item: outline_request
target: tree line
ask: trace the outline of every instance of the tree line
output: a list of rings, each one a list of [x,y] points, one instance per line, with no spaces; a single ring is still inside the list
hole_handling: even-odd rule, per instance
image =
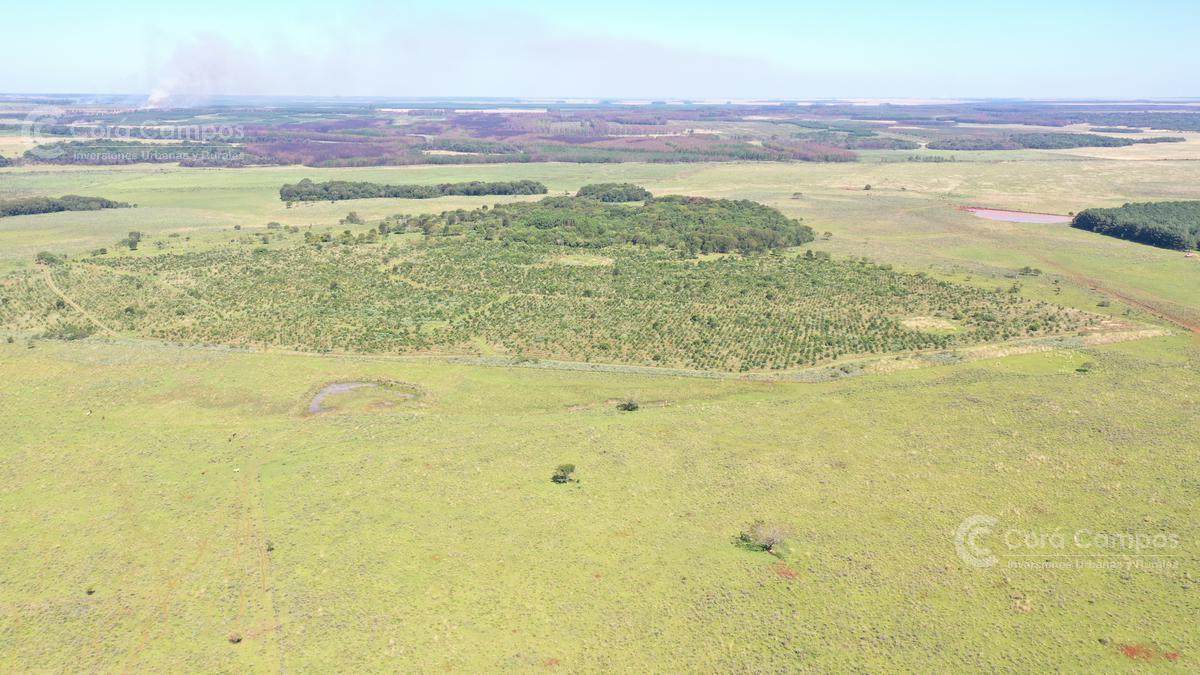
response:
[[[280,199],[287,202],[308,201],[332,201],[373,198],[427,199],[453,195],[466,196],[505,195],[526,195],[545,194],[549,191],[543,183],[530,180],[491,182],[476,181],[430,185],[407,184],[390,185],[358,181],[329,181],[317,183],[304,178],[300,183],[283,185],[280,189]]]
[[[32,197],[7,200],[0,200],[0,217],[40,214],[68,211],[88,211],[115,208],[128,208],[130,204],[97,197],[90,197],[75,195],[67,195],[60,198],[38,197]]]
[[[1086,209],[1075,216],[1072,227],[1133,241],[1171,249],[1184,250],[1200,248],[1200,201],[1175,201],[1171,202],[1128,203],[1118,208],[1098,208]]]
[[[1186,139],[1179,137],[1151,137],[1134,139],[1091,134],[1050,132],[1029,133],[997,136],[992,135],[968,136],[940,139],[928,143],[927,148],[935,150],[972,151],[1013,150],[1024,149],[1069,149],[1089,147],[1122,147],[1138,144],[1181,142]]]

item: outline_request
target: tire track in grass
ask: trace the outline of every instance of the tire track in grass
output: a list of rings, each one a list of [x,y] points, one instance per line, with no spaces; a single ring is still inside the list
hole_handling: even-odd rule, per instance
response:
[[[1038,255],[1035,259],[1076,283],[1096,291],[1115,300],[1142,310],[1160,319],[1174,324],[1200,336],[1200,325],[1193,324],[1187,319],[1179,315],[1145,301],[1137,299],[1108,287],[1096,280],[1066,268],[1051,259]]]
[[[154,609],[146,620],[139,637],[127,656],[121,672],[130,673],[134,671],[138,660],[150,640],[153,630],[167,617],[175,591],[184,577],[189,576],[195,571],[207,552],[212,537],[206,537],[201,543],[195,556],[185,569],[184,573],[170,578],[154,603]]]
[[[49,266],[42,266],[43,278],[48,288],[66,304],[79,313],[92,324],[110,336],[115,336],[116,332],[78,304],[68,296],[57,286],[52,277],[51,271]]]
[[[270,563],[267,547],[269,539],[267,535],[265,499],[262,482],[262,466],[274,460],[262,459],[244,473],[240,488],[240,501],[245,515],[240,519],[238,539],[235,545],[235,566],[240,568],[244,576],[239,596],[238,611],[231,634],[236,633],[243,641],[273,633],[276,638],[279,662],[278,667],[279,672],[286,672],[285,648],[283,624],[270,574]],[[266,626],[250,627],[249,606],[253,578],[257,573],[259,600],[271,618],[271,622]],[[257,550],[257,555],[245,556],[245,548],[248,544]],[[253,572],[249,567],[258,567]]]
[[[279,655],[278,672],[286,672],[283,627],[273,586],[270,582],[269,557],[266,551],[266,514],[261,482],[261,469],[265,461],[260,461],[244,474],[236,489],[237,501],[244,513],[237,523],[232,550],[234,565],[243,575],[243,584],[239,593],[238,606],[230,636],[236,633],[240,636],[239,641],[275,633]],[[138,660],[153,636],[154,631],[169,615],[176,589],[186,579],[193,575],[206,555],[212,539],[210,535],[202,541],[196,555],[181,573],[170,578],[161,592],[151,604],[154,608],[146,619],[138,639],[127,656],[121,672],[130,673],[136,671]],[[248,622],[250,588],[256,573],[266,609],[272,617],[271,624],[250,629],[242,629]],[[245,555],[246,545],[258,546],[257,559]],[[250,489],[252,481],[257,489]]]
[[[1161,307],[1109,288],[1102,283],[1078,272],[1057,261],[1047,257],[1039,252],[1032,251],[1020,242],[1014,242],[1011,238],[997,234],[984,226],[976,223],[970,223],[970,229],[979,236],[997,243],[1008,249],[1029,255],[1039,262],[1057,273],[1086,288],[1090,288],[1117,301],[1142,310],[1155,317],[1183,328],[1200,336],[1200,327],[1188,319]]]

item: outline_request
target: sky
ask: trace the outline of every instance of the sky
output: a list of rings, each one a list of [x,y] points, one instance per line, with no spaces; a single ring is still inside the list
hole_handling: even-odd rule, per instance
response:
[[[6,6],[0,92],[137,94],[175,101],[221,95],[691,99],[956,98],[1111,98],[1200,97],[1200,0],[1089,0],[992,1],[858,0],[853,2],[660,0],[445,2],[214,0],[199,3],[51,0]]]

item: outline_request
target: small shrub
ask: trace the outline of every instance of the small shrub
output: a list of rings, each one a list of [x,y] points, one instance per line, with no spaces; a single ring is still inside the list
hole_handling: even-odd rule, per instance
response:
[[[45,331],[41,336],[43,338],[69,341],[83,339],[92,335],[95,331],[95,327],[90,324],[85,324],[81,325],[64,322],[50,328]]]
[[[622,402],[617,405],[617,409],[624,412],[629,412],[636,411],[641,407],[634,399],[629,399]]]
[[[738,545],[750,550],[766,552],[778,556],[778,548],[791,534],[790,529],[783,525],[757,520],[749,525],[739,536],[737,540]]]
[[[575,469],[575,465],[571,464],[564,464],[559,465],[552,476],[552,482],[559,484],[563,484],[575,481],[574,475]]]
[[[36,263],[51,266],[56,266],[63,263],[63,258],[60,256],[46,251],[37,252],[35,259]]]

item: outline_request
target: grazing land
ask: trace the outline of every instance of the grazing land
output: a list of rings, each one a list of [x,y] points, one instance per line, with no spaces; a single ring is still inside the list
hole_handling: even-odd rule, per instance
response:
[[[0,669],[7,671],[487,671],[508,670],[1061,671],[1196,670],[1200,556],[1195,449],[1200,446],[1200,259],[1057,223],[979,219],[967,207],[1059,215],[1132,203],[1200,201],[1200,154],[1193,111],[1149,112],[1134,104],[937,106],[824,105],[759,121],[761,110],[661,106],[497,115],[480,111],[320,112],[320,122],[294,111],[178,110],[179,120],[225,118],[263,129],[244,145],[322,166],[184,167],[177,163],[70,164],[23,160],[0,170],[0,200],[95,196],[139,207],[17,215],[0,219],[0,556]],[[627,126],[662,144],[643,127],[745,137],[788,129],[787,145],[816,142],[858,161],[664,161],[617,149],[621,163],[539,162],[532,156],[589,158]],[[1128,128],[1180,133],[1187,142],[1092,148],[938,151],[923,146],[940,136],[972,134]],[[391,186],[539,182],[548,194],[380,196],[354,201],[281,201],[280,186],[305,181]],[[1150,558],[1117,543],[1086,564],[1053,565],[1062,549],[1005,545],[1004,534],[1089,533],[1092,545],[1136,532],[1175,537],[1169,556]],[[416,166],[332,167],[396,143],[390,124],[361,142],[339,138],[383,115],[428,127],[398,154]],[[1000,561],[980,568],[956,551],[955,532],[973,515],[996,517],[995,533],[979,539]],[[314,132],[359,154],[312,157]],[[584,128],[605,130],[592,142],[574,142]]]

